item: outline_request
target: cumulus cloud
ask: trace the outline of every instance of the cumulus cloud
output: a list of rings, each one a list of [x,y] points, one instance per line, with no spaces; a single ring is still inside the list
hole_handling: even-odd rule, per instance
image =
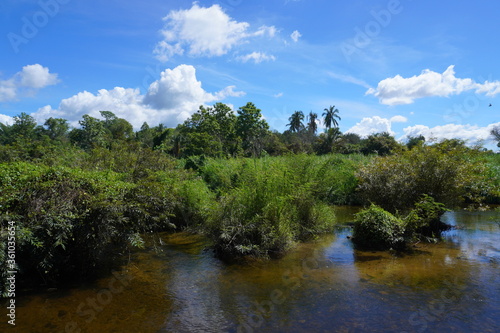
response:
[[[463,92],[473,90],[477,93],[483,93],[489,96],[494,96],[500,92],[500,81],[477,83],[473,80],[469,78],[458,78],[455,76],[454,65],[450,65],[443,73],[439,73],[426,69],[419,75],[408,78],[404,78],[399,75],[380,81],[376,89],[372,88],[367,90],[366,95],[373,95],[379,98],[380,103],[388,105],[409,104],[413,103],[415,99],[434,96],[445,97],[452,95],[457,95]]]
[[[437,126],[431,128],[427,126],[421,125],[410,126],[403,129],[404,133],[405,133],[402,139],[423,135],[427,140],[434,139],[440,140],[447,139],[461,139],[466,141],[470,144],[475,144],[481,141],[488,143],[494,143],[490,133],[494,126],[500,126],[500,121],[483,127],[467,124],[449,124]]]
[[[229,86],[215,93],[209,93],[202,88],[201,82],[197,80],[195,67],[188,65],[180,65],[173,69],[167,69],[161,73],[161,77],[150,85],[146,94],[142,95],[139,89],[116,87],[110,90],[102,89],[95,94],[85,91],[66,99],[62,100],[57,109],[47,106],[41,108],[32,115],[40,122],[50,117],[61,117],[69,120],[74,127],[85,113],[95,117],[100,117],[99,111],[111,111],[119,117],[127,119],[135,128],[139,128],[145,121],[151,124],[161,123],[172,127],[185,120],[197,110],[200,105],[213,102],[220,101],[230,96],[241,96],[245,93],[236,91],[234,86]]]
[[[290,36],[291,38],[294,42],[298,42],[299,38],[303,36],[302,35],[299,31],[295,30],[295,32],[294,30]]]
[[[371,134],[379,133],[383,132],[387,132],[394,136],[394,133],[391,128],[393,122],[405,122],[407,121],[406,117],[401,116],[397,115],[389,119],[376,116],[363,118],[360,122],[345,132],[348,133],[354,133],[359,135],[365,137]]]
[[[49,72],[49,69],[38,64],[28,65],[23,67],[23,69],[15,74],[10,78],[6,80],[0,80],[0,102],[12,101],[24,96],[34,95],[39,90],[48,86],[57,84],[59,81],[56,74]]]
[[[253,32],[249,31],[250,24],[246,22],[238,22],[227,15],[219,5],[215,4],[210,7],[201,7],[195,2],[190,9],[184,10],[171,11],[164,19],[165,25],[161,32],[163,39],[155,46],[154,53],[160,61],[167,61],[175,55],[181,55],[186,51],[191,56],[220,56],[226,54],[235,46],[244,42],[253,37],[266,36],[273,37],[276,33],[276,27],[262,26]]]
[[[7,115],[1,114],[0,115],[0,123],[4,124],[5,125],[12,125],[14,121],[13,122],[13,117]]]
[[[262,62],[265,61],[274,61],[276,60],[275,56],[271,55],[268,55],[264,53],[258,52],[252,52],[252,53],[242,56],[238,57],[237,59],[245,63],[249,61],[252,61],[257,64]]]

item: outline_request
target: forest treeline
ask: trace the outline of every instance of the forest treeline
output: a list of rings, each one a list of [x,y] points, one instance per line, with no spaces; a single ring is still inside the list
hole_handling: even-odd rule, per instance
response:
[[[480,206],[500,203],[500,155],[469,147],[461,140],[447,140],[430,144],[421,137],[412,138],[404,145],[386,133],[375,134],[363,139],[353,134],[343,134],[338,130],[339,111],[333,107],[326,108],[322,115],[326,130],[318,135],[318,116],[311,112],[307,118],[298,110],[289,117],[289,129],[281,133],[271,131],[260,110],[251,102],[234,112],[226,105],[218,103],[210,107],[202,107],[187,120],[175,128],[144,125],[136,132],[129,122],[108,111],[101,111],[101,119],[85,115],[79,122],[79,128],[71,128],[66,119],[50,118],[39,126],[32,117],[23,113],[15,117],[12,125],[0,124],[0,245],[0,281],[6,281],[8,256],[7,243],[9,226],[16,226],[16,265],[24,284],[34,286],[56,286],[63,280],[89,277],[110,265],[132,247],[145,247],[145,235],[163,231],[189,230],[205,234],[212,240],[214,253],[220,257],[231,258],[248,255],[269,257],[278,256],[298,242],[332,230],[335,224],[334,205],[374,205],[363,221],[384,224],[384,238],[395,240],[381,243],[390,246],[421,237],[444,208],[464,204]],[[363,240],[363,228],[357,230],[358,240]]]
[[[31,155],[22,157],[39,158],[48,150],[44,146],[68,146],[80,148],[86,151],[97,148],[112,148],[112,145],[137,143],[142,147],[158,150],[177,158],[185,158],[191,156],[220,157],[259,157],[265,155],[273,156],[302,153],[319,155],[333,153],[352,154],[356,153],[385,155],[411,147],[426,139],[422,136],[410,138],[405,146],[388,133],[376,133],[365,138],[353,133],[342,134],[338,126],[339,110],[332,106],[325,108],[322,119],[326,130],[318,135],[318,124],[320,120],[317,114],[311,111],[306,118],[302,111],[295,111],[289,118],[288,129],[282,133],[271,131],[260,110],[252,103],[248,103],[234,112],[228,105],[217,103],[211,107],[201,107],[188,120],[174,128],[167,128],[162,124],[151,127],[145,122],[138,131],[134,132],[132,125],[126,120],[109,111],[100,111],[101,119],[85,115],[80,119],[78,128],[71,128],[67,120],[60,118],[48,118],[43,125],[38,125],[32,117],[23,112],[14,118],[14,122],[11,126],[0,123],[0,142],[4,148],[2,152],[4,161],[15,157],[16,152]],[[33,150],[27,151],[23,146],[31,146]],[[17,145],[24,148],[16,150]]]

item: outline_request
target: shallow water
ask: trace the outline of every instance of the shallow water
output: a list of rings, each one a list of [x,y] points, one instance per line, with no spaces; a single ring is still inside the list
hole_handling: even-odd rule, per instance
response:
[[[334,234],[324,236],[313,242],[301,244],[281,259],[266,261],[254,261],[244,264],[224,264],[204,250],[207,244],[202,237],[181,233],[172,235],[162,234],[156,245],[161,251],[155,251],[152,247],[134,254],[129,264],[109,277],[85,287],[18,297],[16,332],[294,332],[500,332],[500,227],[497,213],[455,211],[443,216],[445,222],[462,227],[443,233],[444,241],[437,244],[418,243],[413,254],[400,255],[388,252],[356,251],[347,237],[352,232],[349,226],[339,227]],[[350,222],[357,207],[337,207],[339,221]],[[1,333],[11,331],[4,319],[0,326]]]

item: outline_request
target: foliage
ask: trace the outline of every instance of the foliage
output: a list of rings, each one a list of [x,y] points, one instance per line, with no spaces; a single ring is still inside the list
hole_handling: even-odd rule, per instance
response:
[[[363,210],[356,214],[354,227],[353,230],[353,241],[359,246],[366,249],[382,250],[392,248],[399,248],[403,247],[405,243],[404,236],[404,225],[403,221],[380,207],[372,204],[369,208]]]
[[[209,234],[214,242],[214,248],[219,255],[232,257],[242,255],[271,256],[281,254],[299,240],[306,239],[316,234],[330,230],[335,220],[331,207],[316,201],[314,193],[314,182],[300,178],[301,170],[280,159],[273,159],[265,158],[258,160],[246,160],[238,166],[239,171],[233,172],[233,176],[227,174],[232,171],[226,169],[225,175],[217,175],[209,174],[207,178],[212,180],[212,184],[220,184],[225,188],[219,188],[220,198],[218,205],[214,210],[209,225]],[[206,168],[204,173],[217,172],[215,168]]]
[[[362,145],[361,152],[365,154],[377,154],[380,156],[385,156],[393,154],[399,152],[403,150],[403,146],[395,140],[395,138],[386,132],[369,135]]]
[[[271,132],[259,109],[249,102],[235,113],[226,105],[218,103],[211,107],[201,107],[183,124],[174,129],[160,124],[151,128],[146,122],[135,134],[130,123],[109,111],[100,111],[102,120],[85,115],[80,122],[80,127],[71,129],[65,119],[50,118],[40,127],[27,113],[16,116],[12,125],[0,124],[0,246],[4,247],[8,222],[16,222],[19,246],[17,255],[21,279],[31,278],[34,284],[56,284],[70,276],[90,275],[122,255],[130,246],[143,247],[143,234],[163,230],[174,231],[187,228],[196,232],[205,232],[212,238],[216,252],[223,256],[257,255],[262,256],[278,255],[298,242],[330,230],[335,221],[331,204],[364,204],[371,201],[392,212],[403,212],[415,207],[405,218],[394,218],[377,210],[373,212],[373,224],[390,236],[386,245],[399,246],[399,236],[406,242],[425,236],[433,236],[442,207],[437,201],[450,206],[463,200],[469,203],[500,203],[500,154],[489,154],[468,148],[459,140],[450,140],[428,146],[420,142],[407,151],[388,134],[379,134],[363,139],[354,134],[342,134],[338,128],[338,110],[331,106],[324,114],[327,131],[319,135],[315,133],[316,114],[310,112],[308,128],[295,131]],[[0,276],[5,273],[5,248],[0,248]],[[393,221],[397,226],[388,227],[384,221]],[[375,152],[386,157],[373,157]]]
[[[456,146],[455,143],[443,142],[430,146],[417,146],[409,151],[404,151],[395,155],[375,158],[370,164],[361,168],[358,174],[360,181],[360,192],[364,194],[366,199],[392,212],[399,210],[407,210],[413,206],[415,199],[425,194],[431,196],[436,200],[452,207],[466,200],[473,202],[479,202],[492,191],[491,181],[484,177],[486,169],[485,164],[474,158],[476,153],[462,145]]]
[[[302,111],[296,111],[290,116],[289,120],[289,124],[287,125],[290,129],[290,131],[294,132],[298,132],[304,129],[305,128],[303,123],[304,117],[304,115]]]
[[[236,122],[236,133],[241,141],[241,146],[244,152],[248,156],[260,156],[263,150],[263,145],[264,139],[268,134],[269,126],[263,117],[260,109],[258,109],[253,103],[249,102],[244,106],[239,108],[237,112],[238,116]]]
[[[415,208],[411,210],[407,216],[402,217],[396,216],[385,210],[379,206],[373,204],[368,208],[363,210],[356,215],[353,232],[353,242],[361,248],[366,249],[382,250],[391,249],[405,249],[409,243],[422,239],[426,240],[430,238],[439,238],[442,231],[446,230],[451,227],[441,221],[440,218],[447,210],[442,203],[438,203],[431,197],[427,195],[423,195],[420,200],[413,204]]]
[[[405,229],[406,237],[410,239],[419,237],[420,236],[438,238],[441,231],[448,229],[447,225],[440,221],[441,216],[449,209],[445,208],[444,204],[436,202],[433,198],[427,195],[423,195],[419,201],[415,203],[415,207],[405,218]]]
[[[500,125],[497,125],[492,128],[490,132],[491,136],[497,141],[497,147],[499,147],[500,149]]]
[[[337,119],[341,120],[340,116],[337,114],[339,114],[339,110],[334,107],[336,106],[330,106],[329,108],[325,108],[324,111],[323,115],[324,119],[323,121],[325,125],[326,128],[329,129],[333,127],[338,127],[338,123]]]

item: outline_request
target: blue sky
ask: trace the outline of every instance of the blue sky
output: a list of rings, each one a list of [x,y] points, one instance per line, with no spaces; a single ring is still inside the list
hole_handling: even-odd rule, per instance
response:
[[[199,106],[223,102],[236,109],[250,101],[262,110],[272,129],[284,131],[291,113],[297,110],[320,113],[332,104],[340,110],[340,130],[365,135],[386,130],[403,140],[406,136],[423,134],[428,138],[461,138],[473,143],[481,139],[490,147],[494,146],[487,138],[493,125],[500,125],[500,80],[498,22],[500,3],[494,1],[360,0],[349,1],[315,0],[269,0],[265,1],[233,0],[208,1],[160,0],[135,1],[123,0],[3,0],[0,5],[0,122],[11,123],[14,116],[22,112],[30,113],[42,124],[48,117],[63,117],[76,126],[84,113],[99,117],[99,110],[108,110],[128,120],[138,129],[145,120],[152,126],[162,123],[172,128],[194,113]]]

